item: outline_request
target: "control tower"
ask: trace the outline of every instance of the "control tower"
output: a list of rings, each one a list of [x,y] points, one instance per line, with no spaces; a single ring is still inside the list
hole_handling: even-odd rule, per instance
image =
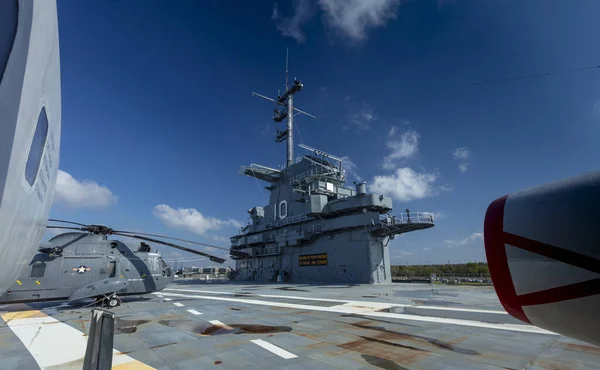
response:
[[[409,211],[391,216],[392,199],[383,195],[367,193],[366,182],[356,183],[353,188],[345,187],[346,178],[341,158],[303,144],[298,145],[306,153],[294,160],[293,121],[295,113],[315,117],[294,107],[294,96],[304,88],[302,82],[296,80],[288,87],[286,62],[286,92],[275,99],[256,93],[252,94],[275,103],[274,121],[279,122],[286,120],[286,130],[276,132],[275,142],[287,142],[286,168],[277,169],[255,164],[241,167],[240,173],[265,182],[270,195],[268,205],[254,207],[248,210],[252,223],[243,228],[238,235],[231,237],[230,255],[236,262],[235,272],[231,274],[231,279],[268,282],[285,281],[296,283],[355,283],[368,284],[391,283],[389,241],[399,234],[434,227],[434,221],[431,213]]]

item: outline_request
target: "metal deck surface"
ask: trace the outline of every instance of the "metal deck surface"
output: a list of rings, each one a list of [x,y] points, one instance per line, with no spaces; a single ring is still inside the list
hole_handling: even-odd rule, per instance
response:
[[[124,300],[123,305],[113,310],[119,318],[114,343],[113,369],[197,369],[201,368],[240,369],[547,369],[600,368],[600,348],[521,323],[505,313],[492,288],[419,284],[361,285],[221,284],[179,280],[160,293]],[[1,306],[3,323],[0,327],[0,369],[81,369],[91,314],[90,308],[76,307],[48,303],[42,304]]]

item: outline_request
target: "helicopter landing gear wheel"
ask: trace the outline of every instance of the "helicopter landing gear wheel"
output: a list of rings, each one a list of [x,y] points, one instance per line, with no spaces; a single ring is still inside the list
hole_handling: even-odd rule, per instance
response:
[[[110,298],[107,303],[109,307],[113,308],[114,307],[118,307],[116,306],[120,305],[120,300],[115,297],[111,298]]]
[[[101,299],[103,308],[104,307],[113,308],[119,306],[121,303],[121,299],[115,294],[113,294],[109,296],[105,296]]]

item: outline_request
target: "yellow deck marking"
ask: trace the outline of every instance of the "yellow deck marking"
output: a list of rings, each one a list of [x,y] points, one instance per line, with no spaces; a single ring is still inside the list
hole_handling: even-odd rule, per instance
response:
[[[154,369],[154,368],[136,360],[133,360],[135,361],[112,366],[112,370],[139,370]]]
[[[79,368],[83,365],[87,343],[87,335],[73,327],[62,322],[38,310],[29,310],[27,311],[3,312],[0,315],[7,325],[25,346],[33,357],[41,369],[54,368],[58,369],[73,365]],[[113,364],[112,369],[125,370],[149,370],[155,369],[113,348]]]
[[[7,323],[13,320],[16,320],[28,318],[35,318],[47,316],[47,315],[42,312],[38,310],[31,310],[29,311],[22,311],[10,312],[6,312],[1,315],[2,319]]]

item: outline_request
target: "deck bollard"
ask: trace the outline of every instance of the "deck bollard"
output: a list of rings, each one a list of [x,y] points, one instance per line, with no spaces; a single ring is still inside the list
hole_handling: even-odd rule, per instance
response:
[[[115,317],[114,313],[103,309],[96,308],[92,310],[92,316],[83,367],[83,370],[110,370],[112,366],[112,357],[114,337]]]

